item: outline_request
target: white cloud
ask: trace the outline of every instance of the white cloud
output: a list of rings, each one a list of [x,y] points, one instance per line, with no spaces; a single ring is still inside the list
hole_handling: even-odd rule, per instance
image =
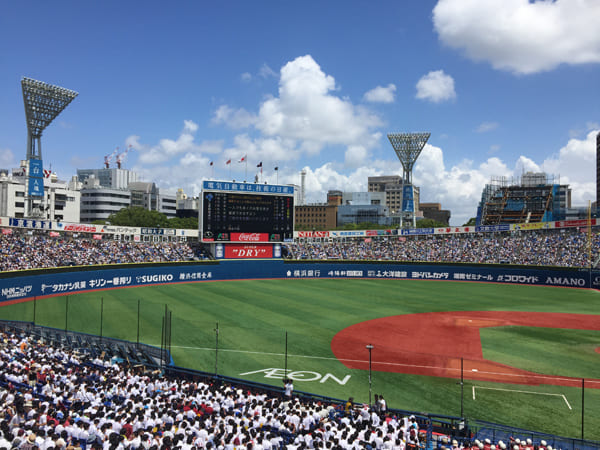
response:
[[[215,124],[224,124],[233,129],[239,129],[246,128],[256,123],[256,116],[242,108],[234,109],[226,105],[221,105],[215,112],[212,121]]]
[[[588,200],[596,201],[596,136],[600,129],[596,129],[588,133],[585,139],[570,139],[565,146],[561,148],[557,154],[555,154],[544,160],[542,166],[544,171],[550,174],[559,175],[561,184],[569,184],[572,190],[572,202],[574,206],[586,206]]]
[[[444,101],[455,99],[456,95],[454,87],[454,79],[449,75],[445,74],[443,70],[439,70],[435,71],[432,71],[422,77],[417,83],[416,87],[417,91],[416,98],[437,103]]]
[[[252,74],[248,72],[245,72],[241,74],[241,80],[244,82],[248,82],[252,80]]]
[[[354,146],[349,146],[345,153],[345,163],[346,167],[353,168],[364,166],[366,162],[369,155],[368,151],[365,147],[358,145]]]
[[[268,98],[261,104],[256,128],[266,136],[278,136],[285,139],[293,139],[321,145],[364,145],[370,148],[373,144],[373,136],[372,129],[382,124],[381,120],[372,111],[353,105],[350,101],[332,94],[336,89],[335,81],[332,76],[325,74],[309,54],[295,59],[282,67],[279,85],[279,97]]]
[[[259,71],[259,75],[264,78],[270,78],[277,77],[277,73],[270,67],[265,63],[261,66],[261,67]]]
[[[7,149],[0,149],[0,167],[4,168],[8,168],[11,166],[16,164],[15,158],[13,153],[10,149],[6,148]]]
[[[364,100],[368,102],[379,103],[393,103],[395,99],[396,86],[394,84],[390,84],[386,87],[382,86],[378,86],[369,91],[364,94]]]
[[[126,144],[139,153],[138,162],[142,164],[156,164],[163,163],[182,153],[215,153],[220,151],[222,144],[220,141],[209,141],[202,144],[196,143],[194,135],[198,129],[198,125],[194,122],[190,120],[185,120],[183,129],[178,138],[174,140],[166,138],[160,140],[158,144],[153,146],[146,145],[140,142],[140,137],[135,135],[129,136],[126,140]]]
[[[483,122],[477,127],[475,131],[478,133],[485,133],[497,129],[499,125],[497,122]]]
[[[426,144],[414,167],[413,174],[414,184],[420,187],[420,198],[422,202],[441,202],[442,208],[451,210],[451,224],[456,225],[463,225],[470,218],[475,216],[478,202],[480,201],[483,188],[492,176],[509,175],[511,172],[499,158],[493,157],[476,166],[469,160],[464,160],[449,169],[445,166],[442,148]]]
[[[600,2],[596,0],[558,0],[554,1],[542,0],[439,0],[433,11],[433,24],[441,42],[453,48],[463,50],[468,57],[476,61],[489,61],[494,68],[521,74],[527,74],[550,70],[562,64],[600,63],[600,35],[597,30],[600,13]]]
[[[198,129],[198,125],[192,121],[190,120],[184,120],[184,133],[190,134],[194,134]]]
[[[492,144],[494,145],[491,145],[489,151],[488,149],[488,154],[492,154],[498,152],[500,150],[501,146],[496,144]]]
[[[367,180],[369,176],[377,176],[383,173],[380,167],[375,164],[371,166],[365,166],[358,168],[352,172],[347,173],[343,173],[331,163],[326,163],[314,169],[308,166],[304,167],[306,173],[306,199],[308,203],[322,203],[326,201],[326,194],[328,190],[340,190],[348,192],[367,191]],[[300,186],[300,180],[297,172],[285,176],[285,182],[292,183]]]

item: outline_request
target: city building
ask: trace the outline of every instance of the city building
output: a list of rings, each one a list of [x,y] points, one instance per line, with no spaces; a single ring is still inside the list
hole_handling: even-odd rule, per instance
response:
[[[103,168],[99,169],[77,169],[77,176],[80,182],[84,183],[88,178],[93,177],[98,181],[100,186],[105,188],[120,189],[127,189],[130,183],[138,181],[138,177],[137,173],[127,169],[115,168]]]
[[[483,225],[544,222],[550,221],[563,220],[567,217],[567,212],[571,205],[571,189],[566,185],[562,185],[554,182],[554,177],[541,173],[526,172],[519,181],[503,177],[494,178],[485,186],[477,212],[476,225]]]
[[[338,226],[343,226],[349,224],[355,224],[368,223],[380,225],[396,226],[399,224],[394,222],[394,217],[389,216],[387,208],[383,205],[379,204],[360,204],[356,205],[352,204],[345,204],[338,207],[337,212],[337,220]]]
[[[343,200],[343,192],[339,190],[329,190],[327,194],[327,204],[332,205],[341,205]]]
[[[404,186],[402,177],[395,175],[390,176],[380,176],[368,177],[368,192],[385,192],[385,205],[389,211],[389,215],[398,215],[402,212],[403,194],[403,188]],[[420,191],[419,187],[413,186],[414,203],[415,211],[419,211]]]
[[[386,206],[386,192],[344,192],[342,195],[342,205],[379,205]]]
[[[57,175],[49,172],[43,179],[44,193],[35,206],[27,215],[25,200],[26,195],[27,167],[28,161],[23,160],[20,167],[13,169],[9,176],[7,169],[0,172],[0,216],[20,218],[29,217],[44,220],[79,222],[80,218],[80,194],[74,181],[66,182],[58,179]]]
[[[81,222],[86,223],[92,223],[95,221],[106,221],[112,213],[113,215],[124,208],[128,208],[131,203],[131,192],[126,189],[120,189],[109,187],[103,187],[93,174],[86,178],[81,187]]]
[[[199,197],[188,197],[185,193],[182,188],[178,188],[176,195],[176,215],[180,218],[199,217],[199,207],[200,201]]]
[[[155,211],[165,214],[169,218],[176,217],[177,200],[175,195],[161,194],[155,183],[138,181],[138,176],[135,172],[118,167],[116,168],[88,169],[77,169],[77,175],[81,188],[81,222],[105,221],[113,214],[124,208],[136,206]]]
[[[337,205],[323,204],[314,204],[310,205],[295,205],[294,209],[295,219],[294,223],[297,230],[329,230],[334,229],[338,226],[337,221]]]
[[[176,217],[177,205],[177,196],[161,194],[159,189],[154,182],[142,182],[138,181],[129,183],[128,189],[131,193],[131,206],[135,207],[136,206],[152,211],[157,211],[164,214],[169,218]]]
[[[449,226],[449,221],[452,213],[448,210],[442,210],[440,203],[420,203],[419,207],[424,219],[430,219],[444,224]]]

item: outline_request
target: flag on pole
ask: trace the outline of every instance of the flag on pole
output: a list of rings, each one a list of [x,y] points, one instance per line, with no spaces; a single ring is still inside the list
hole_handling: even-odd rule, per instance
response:
[[[226,165],[227,165],[231,164],[231,159],[230,159],[226,161]]]
[[[209,165],[212,166],[213,166],[213,161],[210,161]]]
[[[277,165],[274,169],[275,171],[279,171],[277,170],[279,169]]]
[[[259,162],[256,167],[258,168],[262,168],[262,162]]]
[[[237,162],[241,163],[245,161],[246,161],[246,159],[247,155],[245,155]]]

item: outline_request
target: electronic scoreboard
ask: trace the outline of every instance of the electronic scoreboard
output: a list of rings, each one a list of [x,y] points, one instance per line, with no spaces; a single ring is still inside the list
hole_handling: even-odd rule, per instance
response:
[[[293,240],[294,218],[294,190],[293,186],[210,181],[203,181],[200,221],[200,238],[202,242],[241,243],[267,243],[288,242]]]

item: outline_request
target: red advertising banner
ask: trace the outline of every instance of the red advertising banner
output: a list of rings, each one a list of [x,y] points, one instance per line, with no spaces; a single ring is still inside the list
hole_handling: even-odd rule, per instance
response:
[[[234,242],[269,242],[269,233],[230,233],[230,240]]]
[[[4,235],[8,235],[12,234],[12,229],[2,229],[2,234]]]
[[[588,226],[588,220],[584,219],[585,220],[575,220],[559,221],[555,222],[555,227],[557,228],[570,227],[584,227]],[[596,219],[590,219],[590,226],[595,226],[597,223]]]
[[[329,231],[298,231],[298,237],[301,238],[325,238],[329,237]]]
[[[273,258],[273,246],[266,244],[261,245],[243,244],[239,245],[235,244],[225,244],[225,258]]]
[[[103,238],[101,234],[94,234],[93,237],[94,240],[102,240],[102,238]]]
[[[59,237],[60,235],[61,234],[55,231],[50,231],[49,234],[50,237]]]

